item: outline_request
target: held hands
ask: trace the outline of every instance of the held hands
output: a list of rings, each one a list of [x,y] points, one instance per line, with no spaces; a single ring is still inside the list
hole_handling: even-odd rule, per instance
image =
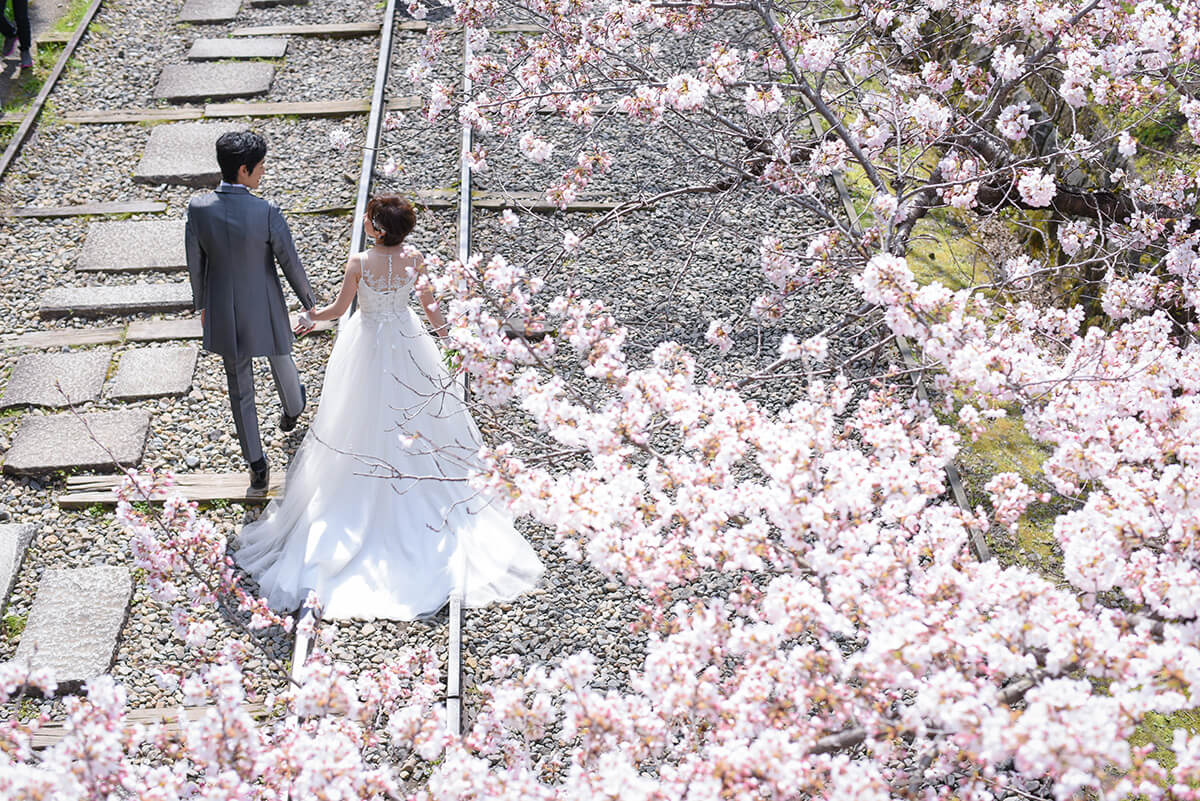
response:
[[[316,323],[312,318],[309,310],[304,310],[298,316],[297,324],[294,329],[294,333],[301,336],[310,332],[315,328]]]

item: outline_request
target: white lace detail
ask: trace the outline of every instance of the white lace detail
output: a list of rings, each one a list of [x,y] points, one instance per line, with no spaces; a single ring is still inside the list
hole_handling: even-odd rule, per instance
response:
[[[398,316],[409,310],[409,300],[415,279],[415,272],[406,269],[402,282],[393,273],[393,255],[387,254],[387,276],[373,276],[366,268],[366,256],[362,258],[362,278],[359,285],[359,299],[360,311],[369,319],[380,319]]]

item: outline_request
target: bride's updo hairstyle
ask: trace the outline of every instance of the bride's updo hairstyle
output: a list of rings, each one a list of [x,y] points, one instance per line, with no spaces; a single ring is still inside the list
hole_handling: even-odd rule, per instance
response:
[[[366,207],[366,215],[380,236],[377,241],[381,246],[392,246],[400,244],[413,229],[415,225],[415,211],[411,203],[404,197],[398,194],[382,194],[371,198]]]

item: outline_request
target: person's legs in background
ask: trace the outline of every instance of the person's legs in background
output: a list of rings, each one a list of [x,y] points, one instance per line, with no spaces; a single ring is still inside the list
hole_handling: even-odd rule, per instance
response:
[[[20,48],[20,67],[25,68],[33,67],[32,56],[32,40],[28,6],[28,0],[11,0],[15,24],[9,21],[4,13],[0,14],[0,32],[3,36],[3,45],[2,56],[7,59],[11,57],[19,44]],[[4,2],[2,6],[6,7],[8,3]],[[5,9],[0,6],[0,12]]]

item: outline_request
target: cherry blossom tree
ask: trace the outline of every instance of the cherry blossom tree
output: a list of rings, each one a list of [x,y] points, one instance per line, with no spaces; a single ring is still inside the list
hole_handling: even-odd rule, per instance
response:
[[[431,798],[456,798],[485,785],[487,797],[943,797],[1193,795],[1195,736],[1177,733],[1173,772],[1128,741],[1145,716],[1195,707],[1198,541],[1195,153],[1199,106],[1194,94],[1200,7],[1192,3],[919,2],[457,3],[458,18],[469,24],[471,95],[435,82],[428,87],[483,137],[475,161],[486,164],[488,144],[513,136],[529,161],[562,166],[545,193],[564,207],[595,182],[622,169],[622,156],[603,147],[614,117],[676,147],[682,180],[657,195],[758,193],[779,210],[818,219],[809,234],[790,241],[761,229],[762,294],[746,308],[710,322],[704,336],[719,358],[731,350],[738,328],[775,326],[779,352],[747,380],[721,373],[720,360],[663,341],[644,365],[627,357],[628,330],[600,303],[567,292],[543,304],[542,266],[516,252],[434,267],[432,281],[451,302],[454,336],[482,400],[527,413],[554,449],[585,455],[582,468],[547,469],[543,455],[507,442],[494,448],[487,483],[601,570],[645,589],[649,654],[624,694],[589,687],[596,655],[581,654],[549,672],[537,666],[493,688],[490,705],[429,784]],[[863,395],[829,352],[829,338],[780,331],[803,288],[817,281],[850,281],[880,336],[911,339],[937,393],[930,407],[898,377]],[[987,482],[992,508],[961,509],[946,500],[945,467],[966,438],[1010,412],[1048,449],[1039,493],[1014,473]],[[970,532],[1014,525],[1030,503],[1053,501],[1060,510],[1052,530],[1063,557],[1061,580],[969,554]],[[985,267],[963,287],[914,277],[910,250],[940,229],[921,225],[933,216],[954,227],[946,248],[973,248]],[[747,390],[800,372],[805,390],[789,408],[764,407]],[[716,572],[738,581],[674,604],[670,592]],[[646,203],[640,196],[562,246],[563,254]],[[533,22],[542,32],[503,41],[482,29],[509,21]],[[534,343],[503,337],[504,320],[555,334]],[[563,347],[584,369],[571,375],[552,368]],[[839,203],[830,181],[849,182],[856,202]],[[705,181],[694,181],[683,163],[702,162]],[[552,140],[559,118],[576,134]]]

